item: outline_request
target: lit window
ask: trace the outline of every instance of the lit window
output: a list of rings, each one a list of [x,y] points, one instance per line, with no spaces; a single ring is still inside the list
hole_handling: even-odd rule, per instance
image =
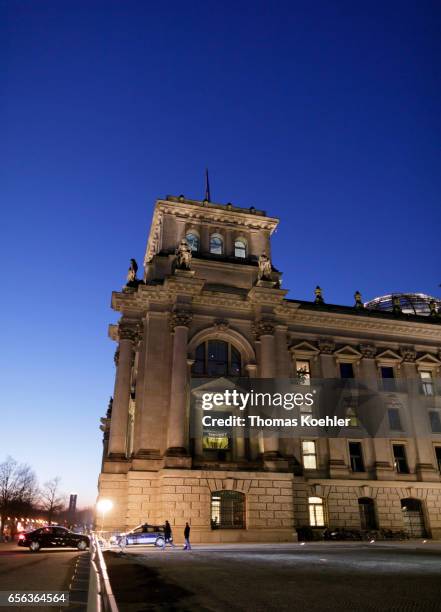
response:
[[[246,258],[246,243],[242,240],[236,240],[234,245],[235,253],[235,257],[240,258]]]
[[[394,466],[398,473],[409,473],[409,469],[406,455],[405,446],[401,444],[393,444]]]
[[[422,393],[427,396],[434,396],[434,385],[431,371],[420,371],[421,387]]]
[[[362,448],[361,442],[349,442],[349,453],[351,469],[354,472],[365,472],[363,457]]]
[[[325,523],[324,508],[323,499],[319,497],[309,497],[308,500],[309,514],[309,518],[310,526],[315,527],[324,527]]]
[[[210,238],[210,253],[218,255],[222,255],[223,253],[223,239],[221,235],[217,234],[212,234]]]
[[[245,494],[235,491],[218,491],[211,494],[211,525],[212,529],[245,529]]]
[[[186,235],[186,239],[191,251],[196,252],[199,250],[199,238],[197,234],[191,232]]]
[[[310,362],[306,360],[296,360],[296,371],[297,377],[299,384],[306,385],[311,385],[311,379]]]
[[[350,405],[347,409],[346,414],[346,418],[350,419],[349,420],[349,426],[352,427],[359,427],[359,421],[354,407]]]
[[[304,440],[302,443],[302,449],[303,465],[305,469],[317,469],[317,460],[316,445],[315,441],[308,440]]]

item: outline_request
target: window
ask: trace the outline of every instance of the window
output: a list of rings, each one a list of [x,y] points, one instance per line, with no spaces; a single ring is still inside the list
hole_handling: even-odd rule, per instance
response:
[[[212,529],[245,529],[245,494],[235,491],[218,491],[211,494],[211,525]]]
[[[233,435],[232,429],[231,427],[203,426],[202,439],[202,446],[204,451],[226,451],[231,449],[231,443]],[[221,418],[225,419],[231,416],[231,413],[223,412],[210,412],[210,415],[214,418]]]
[[[434,396],[434,385],[431,371],[420,371],[421,386],[421,390],[424,395],[429,396]]]
[[[359,427],[359,421],[356,412],[355,408],[353,406],[349,406],[347,409],[346,414],[346,418],[349,418],[349,426],[352,427]]]
[[[349,450],[350,462],[351,468],[353,472],[365,472],[362,450],[362,446],[361,442],[349,442]]]
[[[316,442],[309,440],[303,440],[302,443],[302,451],[303,465],[305,469],[317,469],[317,463]]]
[[[199,238],[197,234],[190,232],[191,233],[187,233],[186,238],[188,244],[192,252],[197,252],[199,249]]]
[[[246,244],[244,240],[236,240],[234,246],[234,251],[235,257],[240,258],[246,258]]]
[[[441,422],[440,415],[439,411],[435,410],[431,410],[433,411],[429,411],[429,415],[432,433],[441,433]]]
[[[309,518],[310,526],[315,527],[325,527],[325,521],[324,506],[323,499],[319,497],[309,497],[308,500],[309,514]]]
[[[437,446],[436,448],[435,446],[435,452],[437,463],[438,470],[441,472],[441,446]]]
[[[359,498],[358,502],[359,506],[360,520],[361,529],[366,530],[376,530],[378,527],[376,516],[374,499],[369,498]]]
[[[394,368],[390,366],[380,366],[380,372],[382,380],[382,386],[383,390],[390,391],[394,391],[396,387],[395,383]]]
[[[297,377],[299,384],[304,385],[311,385],[311,378],[310,361],[306,360],[296,360],[296,371]]]
[[[340,363],[340,374],[341,378],[346,379],[350,379],[354,378],[353,364],[351,363]]]
[[[225,375],[240,376],[241,372],[241,356],[239,351],[232,345],[224,341],[214,340],[208,340],[198,346],[195,352],[195,360],[192,369],[192,375],[209,376],[221,376]]]
[[[400,413],[398,408],[389,408],[388,410],[388,414],[389,426],[390,430],[401,431],[402,431],[402,427],[401,422]]]
[[[210,238],[210,253],[218,255],[222,255],[223,253],[223,239],[221,235],[217,234],[212,234]]]
[[[406,456],[405,446],[401,444],[393,444],[394,466],[398,473],[405,473],[405,474],[409,473],[409,469]]]

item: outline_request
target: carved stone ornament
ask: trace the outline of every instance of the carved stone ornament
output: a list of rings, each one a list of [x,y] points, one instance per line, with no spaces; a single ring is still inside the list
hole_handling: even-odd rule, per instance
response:
[[[274,335],[275,330],[275,326],[273,321],[269,320],[261,319],[263,320],[256,321],[253,325],[253,333],[257,339],[264,335]]]
[[[118,366],[119,362],[119,356],[120,354],[119,347],[115,350],[114,357],[114,363],[116,367]]]
[[[229,329],[230,325],[228,320],[224,319],[216,319],[214,322],[214,327],[215,327],[217,331],[225,331]]]
[[[128,324],[123,322],[119,324],[118,333],[119,331],[119,340],[130,340],[133,344],[136,350],[139,346],[139,344],[142,337],[142,322]]]
[[[192,321],[193,316],[191,312],[183,310],[179,310],[172,313],[170,323],[170,327],[171,331],[174,331],[176,327],[189,327]]]
[[[408,362],[414,362],[416,358],[416,352],[413,346],[404,346],[400,348],[400,353],[403,358],[403,361]]]
[[[359,349],[361,353],[364,358],[372,359],[375,358],[376,353],[377,351],[375,346],[370,344],[359,344]]]
[[[318,344],[319,349],[322,354],[327,354],[329,355],[333,353],[335,349],[335,343],[332,339],[322,338],[323,339],[319,339]]]

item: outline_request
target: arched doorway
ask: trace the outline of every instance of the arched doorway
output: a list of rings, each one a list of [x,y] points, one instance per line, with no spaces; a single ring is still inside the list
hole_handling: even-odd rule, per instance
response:
[[[403,517],[404,528],[410,538],[417,538],[426,536],[426,532],[424,516],[422,504],[420,500],[412,498],[401,499],[401,506]]]
[[[358,500],[360,519],[360,523],[361,529],[366,530],[376,530],[378,527],[375,509],[375,501],[371,498],[366,497],[360,498]]]

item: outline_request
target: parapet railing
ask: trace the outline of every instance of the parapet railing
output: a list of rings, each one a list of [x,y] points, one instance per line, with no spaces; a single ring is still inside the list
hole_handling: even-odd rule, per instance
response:
[[[105,561],[102,552],[100,542],[96,534],[93,534],[91,544],[91,562],[89,586],[88,604],[87,609],[88,612],[118,612],[118,607],[113,593],[108,575]]]

